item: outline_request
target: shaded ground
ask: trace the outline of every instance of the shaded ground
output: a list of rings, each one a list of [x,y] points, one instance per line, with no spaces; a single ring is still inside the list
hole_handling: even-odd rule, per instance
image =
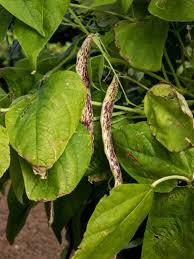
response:
[[[11,247],[6,239],[5,228],[6,230],[6,223],[8,214],[8,210],[5,197],[0,200],[0,259],[56,259],[60,258],[60,253],[62,250],[62,248],[56,240],[51,230],[48,229],[45,213],[43,209],[43,204],[39,204],[34,208],[32,210],[27,220],[26,224],[16,239],[15,243]]]

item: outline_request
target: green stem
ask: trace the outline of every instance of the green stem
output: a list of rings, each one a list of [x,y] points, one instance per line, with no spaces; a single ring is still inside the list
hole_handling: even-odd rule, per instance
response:
[[[75,4],[71,3],[68,5],[73,8],[84,9],[90,11],[94,11],[104,13],[111,15],[116,16],[129,21],[132,22],[136,22],[137,20],[137,19],[122,15],[121,14],[110,11],[102,10],[101,8],[101,10],[94,7],[90,7],[83,5],[79,4]]]
[[[0,108],[0,112],[3,113],[5,113],[9,111],[11,109],[9,108]]]
[[[183,81],[187,81],[191,83],[194,83],[194,80],[189,78],[185,76],[177,75],[178,78]],[[172,73],[168,71],[166,73],[170,75],[172,75]]]
[[[151,77],[163,82],[169,84],[170,82],[166,80],[164,80],[166,79],[150,71],[142,70],[142,72],[143,72]]]
[[[170,81],[169,80],[167,73],[163,64],[162,65],[162,70],[164,77],[166,81]]]
[[[126,114],[128,112],[124,111],[119,111],[121,112],[114,112],[112,113],[112,117],[115,117]],[[99,121],[100,120],[100,116],[97,116],[93,118],[93,121]]]
[[[112,65],[108,57],[107,53],[108,53],[106,49],[104,51],[102,47],[103,46],[104,48],[103,42],[102,44],[100,37],[96,35],[97,36],[93,38],[95,39],[93,39],[96,45],[100,51],[110,67],[110,68],[112,71],[117,80],[122,91],[124,96],[127,103],[128,104],[132,105],[133,106],[137,106],[134,103],[129,100],[125,91],[115,70]]]
[[[84,25],[83,25],[81,21],[77,16],[71,9],[70,7],[69,10],[69,11],[73,18],[80,27],[81,30],[87,35],[89,35],[89,33]]]
[[[74,54],[77,47],[77,46],[76,42],[70,51],[70,53],[63,59],[57,64],[59,65],[57,65],[52,69],[45,74],[43,78],[43,80],[47,79],[49,76],[61,68],[66,62],[72,58]]]
[[[188,184],[190,181],[187,177],[178,175],[170,175],[172,176],[167,176],[159,179],[152,183],[151,187],[153,188],[158,187],[156,186],[163,182],[170,180],[179,180],[186,181]]]
[[[177,75],[171,62],[167,52],[165,48],[164,51],[164,55],[168,64],[169,67],[173,75],[176,85],[180,88],[182,88],[179,80]]]
[[[142,115],[144,114],[143,110],[140,109],[127,107],[118,105],[114,105],[114,109],[116,109],[129,112],[137,113]],[[102,105],[102,103],[100,102],[92,101],[92,105],[101,107]]]
[[[129,116],[128,119],[132,120],[131,119],[133,120],[134,119],[142,119],[146,118],[145,115],[137,115],[133,116]]]
[[[176,28],[173,23],[171,23],[173,28],[173,31],[178,40],[178,41],[180,45],[181,54],[182,58],[182,62],[184,70],[185,72],[185,56],[187,56],[187,54],[185,50],[185,47],[179,32]]]
[[[126,100],[127,104],[129,104],[133,106],[137,106],[134,103],[129,100],[125,91],[121,83],[117,74],[110,61],[108,57],[108,53],[103,43],[98,35],[96,34],[93,38],[93,40],[96,45],[109,65],[114,75],[118,81],[118,82]],[[70,9],[69,10],[73,18],[79,25],[82,31],[88,35],[90,34],[82,23],[81,21],[74,12]]]
[[[127,79],[136,84],[142,88],[147,91],[150,89],[138,81],[133,78],[129,76],[125,76],[124,74],[124,76],[120,75],[117,75],[121,78]]]

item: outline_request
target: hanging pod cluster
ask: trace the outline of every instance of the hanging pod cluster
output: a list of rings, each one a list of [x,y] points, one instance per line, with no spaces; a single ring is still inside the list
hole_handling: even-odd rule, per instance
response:
[[[165,258],[163,257],[157,257],[157,251],[166,256],[168,252],[172,256],[176,255],[178,259],[180,254],[184,254],[184,258],[193,258],[188,253],[188,248],[183,251],[175,250],[173,243],[168,246],[167,252],[162,250],[168,240],[172,240],[178,236],[181,228],[181,233],[188,242],[187,246],[191,247],[193,240],[193,222],[193,214],[188,211],[193,209],[193,205],[192,198],[194,194],[192,186],[194,168],[193,158],[194,160],[194,122],[192,113],[189,108],[185,99],[174,87],[168,84],[159,84],[152,87],[147,93],[144,100],[144,112],[148,120],[134,124],[129,122],[118,128],[113,129],[111,134],[112,115],[113,109],[119,86],[117,77],[114,77],[107,90],[102,106],[100,119],[104,149],[110,168],[115,180],[115,186],[111,191],[109,196],[104,196],[98,204],[88,223],[86,231],[80,245],[73,258],[78,259],[92,258],[97,259],[101,258],[106,259],[114,258],[117,253],[127,246],[141,224],[145,219],[149,215],[143,242],[142,258]],[[119,163],[126,172],[139,183],[123,184],[122,175]],[[179,181],[185,182],[186,186],[182,188],[176,188]],[[184,239],[176,240],[180,248],[184,246]],[[186,225],[189,221],[189,233]],[[175,232],[171,237],[171,231]],[[162,241],[158,243],[157,239]],[[179,227],[176,222],[180,223]]]
[[[134,124],[129,122],[122,127],[112,129],[112,114],[119,87],[119,80],[116,74],[107,89],[102,106],[100,120],[104,150],[109,166],[114,178],[115,185],[108,196],[104,196],[100,201],[90,219],[84,236],[73,258],[80,259],[90,258],[97,259],[111,259],[130,242],[140,225],[149,213],[149,218],[143,244],[143,258],[147,258],[147,251],[151,244],[156,247],[153,237],[161,226],[156,222],[160,219],[160,215],[154,213],[158,206],[157,199],[164,201],[165,210],[172,214],[175,220],[181,220],[183,208],[178,206],[176,216],[171,208],[171,193],[176,201],[186,199],[189,205],[193,194],[192,185],[194,166],[193,160],[194,154],[194,141],[193,116],[183,96],[173,87],[167,84],[158,84],[151,88],[147,93],[144,100],[144,112],[148,120]],[[55,72],[44,78],[39,82],[39,88],[34,92],[15,99],[6,113],[5,118],[5,127],[1,126],[0,131],[1,138],[0,147],[4,156],[0,156],[0,170],[1,177],[10,165],[10,176],[13,182],[12,187],[18,200],[23,202],[24,189],[29,199],[35,201],[52,201],[73,191],[86,173],[94,150],[94,135],[93,110],[91,96],[91,89],[88,71],[88,63],[91,46],[95,35],[91,34],[84,41],[77,55],[76,73],[68,71]],[[122,174],[120,165],[137,183],[123,183]],[[179,180],[187,182],[187,187],[182,190],[175,189]],[[162,226],[167,234],[171,225]],[[12,235],[8,233],[9,241],[13,242]],[[9,142],[11,146],[11,163],[10,158]],[[192,237],[188,235],[188,240],[192,243]],[[18,174],[16,178],[15,174],[16,167]],[[30,203],[29,210],[34,205]],[[174,231],[178,234],[178,228]],[[154,254],[153,248],[150,253]]]

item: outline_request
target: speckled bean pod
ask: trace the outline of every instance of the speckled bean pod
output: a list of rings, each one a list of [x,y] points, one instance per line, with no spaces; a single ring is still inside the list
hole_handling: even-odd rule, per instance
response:
[[[110,85],[107,90],[106,95],[103,102],[101,113],[101,117],[100,119],[102,131],[102,137],[104,145],[104,150],[107,158],[109,162],[110,168],[114,177],[115,181],[115,187],[121,184],[122,184],[122,175],[119,163],[115,153],[113,144],[112,139],[111,131],[112,119],[112,114],[115,101],[118,92],[119,86],[116,77],[114,77]]]
[[[91,47],[93,40],[93,34],[90,34],[85,40],[82,45],[79,51],[78,52],[77,57],[76,70],[79,75],[80,75],[83,82],[86,88],[87,92],[86,102],[83,111],[81,119],[82,124],[87,128],[92,138],[92,140],[94,139],[94,135],[93,116],[93,112],[91,100],[90,82],[89,78],[87,66],[90,52]]]

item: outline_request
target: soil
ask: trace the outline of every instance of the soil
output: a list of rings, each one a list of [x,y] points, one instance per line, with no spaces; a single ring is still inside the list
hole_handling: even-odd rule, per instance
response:
[[[48,228],[47,221],[44,209],[42,203],[39,203],[36,207],[32,209],[30,214],[27,220],[26,224],[17,237],[15,242],[11,247],[6,239],[6,235],[5,233],[6,229],[6,225],[8,214],[8,210],[5,196],[0,201],[0,259],[56,259],[60,258],[60,254],[63,248],[57,241],[52,231]]]

